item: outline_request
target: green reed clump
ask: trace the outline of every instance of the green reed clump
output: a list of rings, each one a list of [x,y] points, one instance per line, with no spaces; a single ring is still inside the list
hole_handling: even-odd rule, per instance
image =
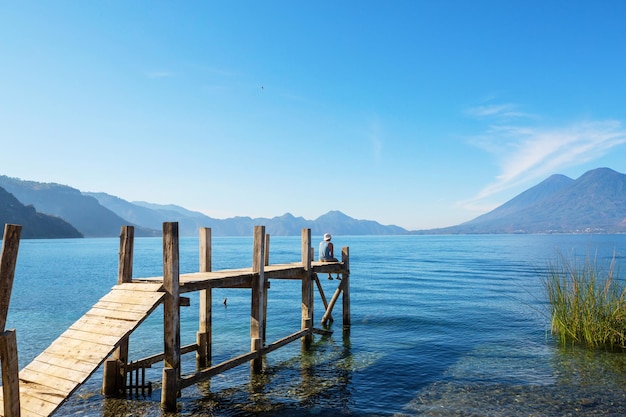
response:
[[[574,259],[569,261],[560,253],[554,262],[549,263],[545,284],[551,312],[551,330],[562,343],[580,343],[592,348],[604,347],[612,349],[626,348],[626,287],[623,281],[619,280],[614,256],[607,270],[602,271],[595,260],[588,258],[583,262]]]

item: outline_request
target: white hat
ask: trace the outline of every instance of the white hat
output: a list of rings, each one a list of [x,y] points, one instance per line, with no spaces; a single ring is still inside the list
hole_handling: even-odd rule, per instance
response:
[[[331,240],[332,236],[330,235],[332,234],[326,233],[324,235],[324,240],[327,241]]]

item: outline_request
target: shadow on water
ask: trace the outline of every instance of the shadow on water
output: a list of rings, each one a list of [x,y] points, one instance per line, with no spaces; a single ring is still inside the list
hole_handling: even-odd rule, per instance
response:
[[[434,346],[435,354],[432,350],[421,353],[420,341],[413,341],[383,357],[375,352],[356,352],[353,348],[350,332],[335,332],[334,335],[318,337],[308,350],[300,349],[298,342],[278,360],[273,358],[273,353],[267,356],[261,374],[252,374],[246,365],[236,368],[235,375],[218,376],[185,391],[179,401],[179,411],[175,413],[163,413],[159,403],[161,392],[158,387],[150,396],[143,396],[132,399],[102,399],[99,395],[92,398],[76,398],[64,408],[64,415],[72,415],[73,411],[84,413],[88,410],[105,417],[128,416],[176,416],[234,417],[253,416],[265,417],[286,416],[387,416],[398,415],[396,411],[386,409],[381,404],[407,404],[413,399],[413,394],[439,378],[461,357],[468,352],[468,345],[451,351],[449,345]],[[423,357],[410,365],[401,358],[417,356]],[[433,374],[433,367],[438,370]]]
[[[251,375],[248,384],[237,387],[218,390],[212,390],[210,382],[203,384],[201,390],[202,398],[187,406],[191,415],[206,416],[218,415],[227,416],[256,416],[271,417],[275,416],[346,415],[356,415],[351,410],[353,403],[353,392],[352,379],[355,368],[366,365],[355,363],[352,353],[349,332],[344,332],[339,341],[332,336],[324,336],[314,342],[308,350],[302,350],[288,359],[278,362],[266,360],[262,374]]]

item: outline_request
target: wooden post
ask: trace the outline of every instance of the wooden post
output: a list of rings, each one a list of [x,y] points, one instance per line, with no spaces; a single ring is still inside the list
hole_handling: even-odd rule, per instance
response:
[[[351,324],[350,301],[350,293],[349,252],[349,247],[342,247],[342,260],[344,267],[347,272],[342,274],[343,288],[343,304],[342,308],[343,318],[342,318],[344,330],[349,329]]]
[[[178,395],[178,380],[180,376],[180,317],[179,282],[179,246],[178,223],[174,222],[164,222],[163,227],[163,286],[166,294],[163,301],[164,311],[164,363],[162,389],[161,403],[166,411],[176,411],[176,399]]]
[[[262,335],[263,341],[266,341],[267,316],[268,294],[268,288],[269,286],[266,279],[266,285],[264,285],[263,304],[263,315],[264,319],[263,324]],[[270,235],[266,233],[265,237],[264,260],[264,265],[267,266],[269,265],[270,241]]]
[[[303,228],[302,230],[301,249],[302,265],[305,272],[302,278],[302,297],[301,306],[302,310],[301,323],[302,330],[311,330],[313,327],[313,300],[312,281],[311,264],[312,260],[311,241],[311,229]],[[313,339],[312,332],[308,332],[302,339],[303,347],[308,348]]]
[[[2,385],[4,409],[4,417],[20,417],[19,375],[18,364],[18,356],[16,336],[16,332],[12,329],[3,332],[0,336],[0,353],[2,377]]]
[[[196,354],[197,363],[199,367],[205,367],[210,365],[212,361],[212,288],[199,291],[199,329],[196,340],[198,345],[198,350]],[[210,228],[200,228],[200,272],[212,272],[212,234]]]
[[[129,338],[125,337],[120,342],[118,346],[111,356],[105,363],[103,373],[103,378],[102,393],[106,396],[125,395],[126,387],[126,364],[128,363],[129,349]],[[118,261],[118,285],[132,282],[132,276],[134,245],[134,226],[122,226],[120,233],[120,243]]]
[[[16,336],[15,330],[5,330],[16,265],[22,226],[6,224],[4,230],[3,243],[0,258],[0,355],[4,412],[4,417],[20,417],[20,411],[18,356]]]
[[[4,235],[2,243],[2,251],[0,257],[0,332],[4,332],[7,318],[15,272],[22,226],[18,225],[6,224],[4,230]]]
[[[252,280],[251,322],[250,323],[251,351],[258,352],[262,349],[265,343],[264,336],[265,318],[264,313],[264,304],[266,281],[264,272],[265,252],[265,226],[254,226],[254,242],[252,271],[256,273]],[[251,361],[252,371],[256,373],[260,372],[262,368],[262,358],[260,355]]]

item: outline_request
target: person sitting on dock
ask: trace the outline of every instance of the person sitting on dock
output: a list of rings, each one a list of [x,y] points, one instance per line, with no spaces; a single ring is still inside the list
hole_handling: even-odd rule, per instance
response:
[[[324,239],[319,245],[319,261],[324,262],[335,262],[339,261],[334,257],[334,247],[331,241],[332,237],[330,233],[324,233]]]
[[[332,237],[330,233],[324,233],[324,241],[320,242],[319,249],[319,261],[324,262],[339,262],[334,256],[334,246],[331,241]],[[328,279],[331,280],[333,279],[332,275],[329,273]],[[341,280],[338,273],[337,275],[337,279]]]

